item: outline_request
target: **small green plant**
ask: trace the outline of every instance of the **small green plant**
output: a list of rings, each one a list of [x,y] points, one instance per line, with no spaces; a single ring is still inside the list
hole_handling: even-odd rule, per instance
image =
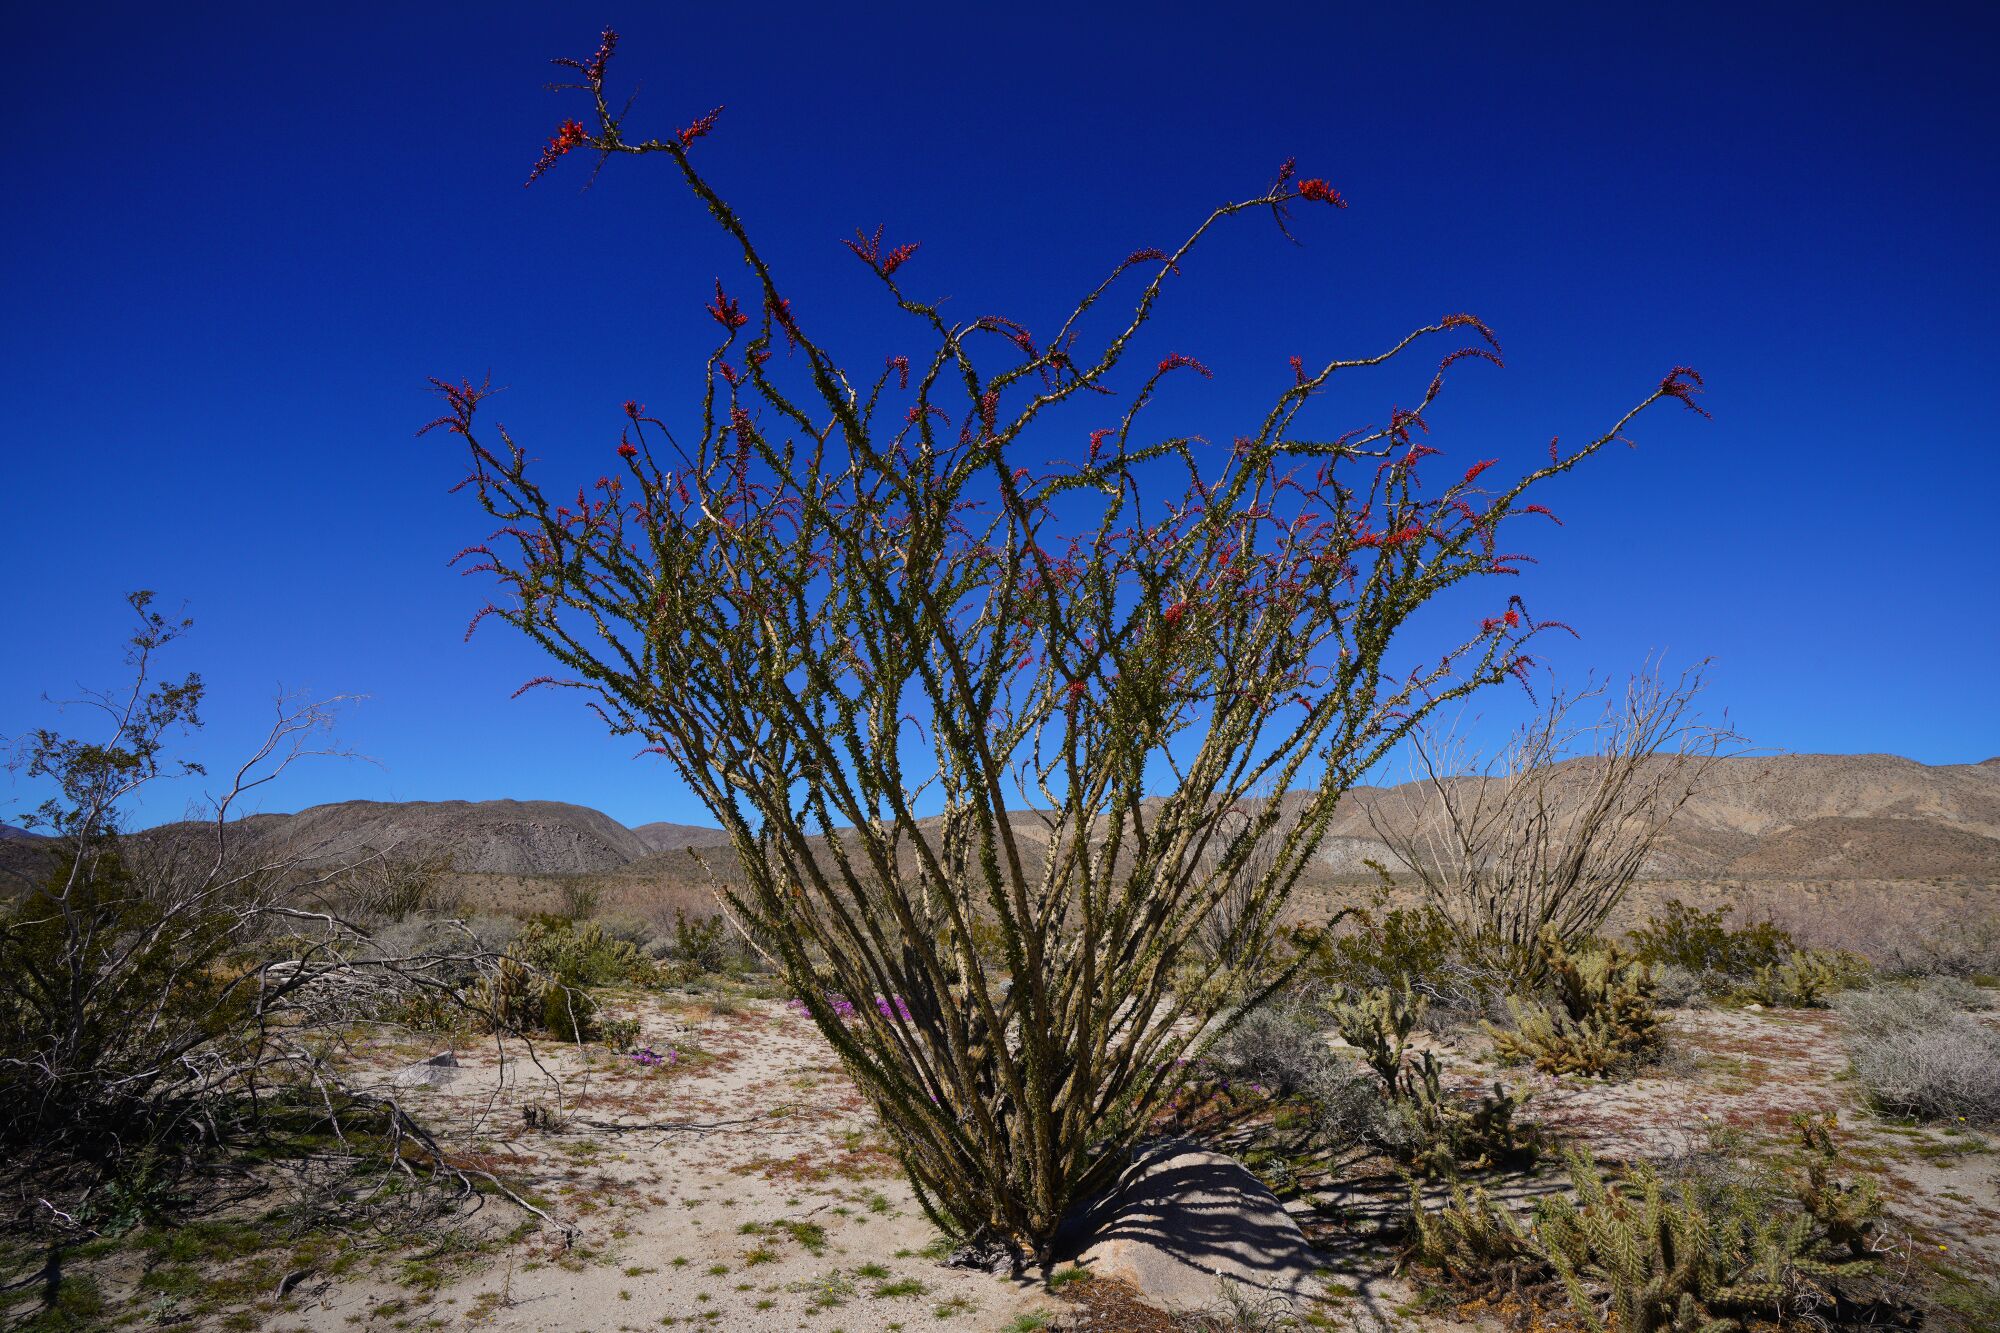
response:
[[[1509,1028],[1485,1025],[1502,1059],[1526,1061],[1546,1073],[1607,1077],[1657,1053],[1665,1043],[1662,1022],[1653,1002],[1653,982],[1650,965],[1625,955],[1615,944],[1580,953],[1570,951],[1552,933],[1544,937],[1553,1004],[1510,996],[1506,1003],[1514,1024]]]
[[[722,971],[728,962],[728,938],[725,920],[719,913],[705,918],[688,918],[683,909],[677,906],[669,956],[688,967],[695,974]]]

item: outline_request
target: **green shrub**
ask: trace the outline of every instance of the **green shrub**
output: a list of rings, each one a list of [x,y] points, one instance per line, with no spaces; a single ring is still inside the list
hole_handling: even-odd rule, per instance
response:
[[[1733,909],[1728,905],[1704,912],[1675,899],[1667,903],[1643,925],[1626,934],[1638,960],[1654,966],[1672,965],[1703,977],[1733,981],[1750,977],[1763,968],[1775,968],[1798,951],[1790,933],[1767,920],[1733,928],[1725,921]]]
[[[691,969],[695,975],[722,971],[728,964],[730,955],[728,929],[724,919],[719,913],[705,918],[689,919],[681,908],[676,907],[673,933],[667,956]]]
[[[599,922],[580,924],[560,918],[542,917],[531,920],[507,950],[509,955],[532,968],[577,987],[606,985],[626,981],[651,980],[654,966],[635,943],[612,936]]]
[[[1440,911],[1428,906],[1414,909],[1396,908],[1379,917],[1365,909],[1353,913],[1359,928],[1337,936],[1311,931],[1295,933],[1294,943],[1314,953],[1308,972],[1322,984],[1339,989],[1369,992],[1406,985],[1427,1000],[1426,1013],[1451,1019],[1488,1012],[1507,988],[1505,977],[1470,958],[1455,927]]]
[[[1664,1044],[1664,1030],[1652,997],[1653,985],[1649,964],[1628,957],[1610,943],[1589,952],[1573,953],[1552,935],[1544,937],[1553,1003],[1506,997],[1513,1027],[1486,1026],[1502,1059],[1527,1061],[1546,1073],[1606,1077],[1657,1053]]]
[[[582,989],[556,981],[542,986],[540,1027],[561,1040],[576,1043],[586,1041],[593,1035],[597,1005],[590,995]]]

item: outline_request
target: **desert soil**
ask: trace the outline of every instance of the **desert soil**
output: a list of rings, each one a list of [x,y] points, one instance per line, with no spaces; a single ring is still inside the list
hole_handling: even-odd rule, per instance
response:
[[[290,1257],[280,1248],[204,1271],[212,1294],[232,1281],[239,1296],[175,1306],[158,1298],[163,1260],[129,1249],[97,1271],[113,1314],[138,1314],[137,1325],[293,1330],[484,1329],[574,1333],[667,1328],[862,1333],[875,1330],[1000,1330],[1045,1311],[1064,1327],[1121,1330],[1168,1327],[1124,1299],[1086,1298],[1089,1282],[1055,1297],[1037,1286],[941,1265],[940,1236],[923,1216],[862,1100],[810,1023],[776,1001],[633,993],[608,1007],[636,1020],[657,1065],[594,1047],[461,1044],[449,1080],[428,1088],[396,1074],[443,1048],[406,1042],[357,1046],[357,1069],[442,1133],[458,1164],[493,1171],[575,1233],[572,1241],[497,1197],[354,1263]],[[1881,1179],[1895,1212],[1902,1261],[1948,1266],[1976,1288],[2000,1289],[2000,1135],[1971,1126],[1907,1127],[1869,1114],[1845,1068],[1837,1015],[1823,1011],[1687,1010],[1674,1015],[1674,1057],[1639,1078],[1604,1085],[1490,1067],[1478,1038],[1455,1040],[1447,1057],[1459,1080],[1527,1082],[1537,1093],[1527,1111],[1559,1140],[1613,1158],[1682,1159],[1720,1149],[1743,1158],[1782,1152],[1794,1111],[1837,1113],[1849,1170]],[[1332,1328],[1449,1328],[1454,1312],[1423,1306],[1394,1269],[1395,1229],[1407,1188],[1378,1162],[1358,1161],[1301,1193],[1289,1205],[1325,1254],[1332,1298],[1321,1313]],[[1518,1200],[1555,1186],[1552,1162],[1534,1176],[1488,1181],[1496,1196]]]

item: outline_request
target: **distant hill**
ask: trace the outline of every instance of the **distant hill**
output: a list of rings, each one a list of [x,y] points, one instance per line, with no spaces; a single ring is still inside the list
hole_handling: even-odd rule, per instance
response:
[[[1710,788],[1689,804],[1659,844],[1647,872],[1661,879],[1876,880],[1947,878],[2000,882],[2000,761],[1934,767],[1890,755],[1796,755],[1723,760]],[[235,832],[261,854],[324,862],[378,853],[410,857],[449,856],[460,874],[519,877],[609,873],[646,881],[696,877],[684,849],[712,850],[711,867],[726,868],[728,837],[718,828],[659,822],[629,828],[596,810],[560,801],[351,802],[317,806],[289,815],[254,815],[238,822]],[[1356,788],[1344,798],[1320,850],[1318,874],[1336,879],[1371,878],[1367,860],[1391,861],[1370,820],[1405,821],[1425,790],[1411,785]],[[0,825],[0,865],[42,863],[35,834]],[[1032,856],[1043,841],[1036,815],[1016,811],[1013,822]]]
[[[689,847],[703,848],[729,846],[729,836],[724,830],[712,827],[653,822],[637,826],[631,830],[651,852],[673,852]]]
[[[646,856],[652,850],[641,835],[594,809],[555,801],[494,800],[387,803],[356,800],[312,807],[291,815],[257,815],[240,821],[241,831],[255,841],[260,855],[296,857],[309,862],[331,862],[377,852],[415,858],[448,856],[460,872],[525,875],[601,872],[616,869]]]
[[[1685,807],[1657,846],[1647,871],[1659,878],[1982,878],[2000,881],[2000,763],[1929,766],[1897,756],[1869,754],[1751,757],[1722,760],[1712,772],[1708,786]],[[1405,827],[1429,794],[1420,784],[1354,788],[1339,807],[1320,858],[1333,873],[1361,873],[1364,856],[1387,860],[1387,848],[1376,836],[1375,820],[1390,828]]]

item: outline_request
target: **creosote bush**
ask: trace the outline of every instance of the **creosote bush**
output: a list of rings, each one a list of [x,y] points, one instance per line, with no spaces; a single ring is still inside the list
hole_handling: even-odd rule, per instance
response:
[[[1456,925],[1435,907],[1395,908],[1384,913],[1368,908],[1354,909],[1345,929],[1337,933],[1312,927],[1294,931],[1294,940],[1308,956],[1307,972],[1321,984],[1338,989],[1364,992],[1406,986],[1424,1000],[1421,1021],[1441,1027],[1464,1023],[1497,1011],[1510,986],[1507,974],[1471,956]]]
[[[1627,932],[1627,939],[1637,959],[1650,965],[1678,967],[1702,979],[1703,988],[1711,994],[1723,994],[1766,969],[1775,969],[1799,950],[1792,934],[1767,920],[1732,927],[1727,920],[1734,909],[1727,905],[1704,911],[1676,899],[1669,900],[1638,927]]]
[[[1001,314],[961,318],[911,284],[916,245],[859,233],[847,246],[907,329],[875,362],[843,361],[696,163],[720,122],[713,112],[661,137],[639,138],[606,83],[614,33],[589,58],[563,61],[588,109],[555,134],[534,175],[574,152],[661,159],[717,224],[748,288],[715,284],[706,314],[719,332],[692,399],[662,412],[629,401],[594,485],[547,490],[510,434],[483,428],[484,385],[437,382],[447,407],[436,423],[470,449],[469,486],[498,529],[466,556],[502,589],[487,612],[532,639],[611,727],[656,749],[729,834],[742,879],[722,887],[733,918],[763,941],[882,1119],[923,1205],[940,1225],[971,1242],[1039,1261],[1070,1206],[1109,1180],[1185,1075],[1183,1060],[1227,1026],[1204,1022],[1216,995],[1255,1001],[1285,983],[1269,949],[1273,923],[1349,785],[1436,707],[1529,669],[1525,644],[1543,627],[1512,599],[1413,671],[1392,652],[1411,616],[1445,589],[1514,573],[1512,519],[1546,513],[1526,493],[1598,452],[1647,407],[1671,399],[1692,407],[1699,377],[1677,368],[1610,429],[1507,484],[1483,484],[1486,459],[1437,474],[1431,420],[1450,366],[1499,357],[1485,325],[1461,313],[1435,319],[1373,356],[1298,356],[1276,369],[1269,408],[1223,444],[1155,424],[1149,411],[1210,371],[1184,350],[1144,346],[1164,300],[1213,231],[1242,216],[1293,226],[1298,209],[1344,206],[1334,187],[1284,164],[1268,186],[1216,209],[1171,250],[1140,248],[1039,329]],[[1335,378],[1394,364],[1435,337],[1450,340],[1375,423],[1335,427],[1318,410]],[[888,1012],[834,1013],[828,995],[902,997]],[[1226,898],[1225,926],[1202,936]]]
[[[71,1156],[116,1174],[130,1160],[214,1141],[233,1122],[260,1074],[276,1079],[292,1054],[272,1032],[298,1023],[303,994],[321,968],[293,961],[286,971],[272,966],[294,944],[333,964],[340,960],[333,930],[307,943],[293,937],[313,931],[290,912],[316,882],[290,862],[265,862],[232,854],[225,819],[233,798],[283,772],[331,723],[328,705],[283,706],[260,750],[240,770],[206,826],[195,821],[136,837],[124,833],[122,807],[138,790],[165,776],[200,775],[201,766],[172,756],[174,737],[199,728],[204,685],[197,673],[176,681],[157,678],[158,656],[192,626],[152,610],[152,593],[138,591],[127,598],[138,620],[126,654],[130,685],[75,701],[103,730],[89,739],[41,728],[27,735],[18,767],[54,792],[24,822],[51,837],[51,859],[23,896],[0,905],[0,1146],[10,1155]]]

